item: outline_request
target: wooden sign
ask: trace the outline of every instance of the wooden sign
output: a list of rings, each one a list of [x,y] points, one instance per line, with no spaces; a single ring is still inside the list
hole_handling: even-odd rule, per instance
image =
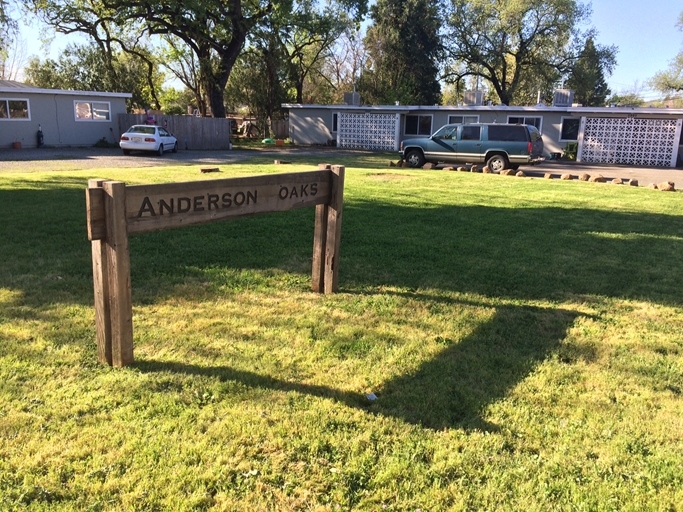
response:
[[[92,252],[98,356],[100,362],[120,367],[133,363],[133,341],[132,308],[128,235],[201,224],[263,213],[315,206],[315,226],[313,248],[312,290],[316,292],[330,294],[338,289],[338,259],[343,201],[344,167],[323,164],[315,171],[205,181],[127,186],[122,181],[90,180],[86,192],[87,224],[88,237],[92,244]]]

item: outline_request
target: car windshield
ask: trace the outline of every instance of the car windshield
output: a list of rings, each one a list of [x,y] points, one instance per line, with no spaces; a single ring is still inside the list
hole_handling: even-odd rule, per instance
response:
[[[153,126],[133,126],[127,131],[130,133],[136,133],[154,135],[156,130],[157,129]]]
[[[455,139],[457,131],[457,125],[446,125],[439,129],[432,137],[435,139]]]

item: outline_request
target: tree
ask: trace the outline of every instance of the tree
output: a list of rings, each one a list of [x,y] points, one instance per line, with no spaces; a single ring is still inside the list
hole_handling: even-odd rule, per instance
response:
[[[354,91],[362,70],[365,68],[368,57],[366,49],[363,43],[361,33],[350,26],[340,36],[324,61],[320,70],[320,74],[324,81],[328,83],[330,88],[330,94],[327,99],[327,103],[342,103],[344,93]]]
[[[320,12],[316,11],[312,0],[298,0],[293,13],[279,23],[278,35],[283,54],[286,60],[290,79],[295,87],[297,103],[304,103],[304,86],[308,80],[310,84],[312,72],[319,76],[322,62],[327,56],[337,40],[352,23],[344,13],[329,6]]]
[[[10,7],[7,0],[0,0],[0,58],[4,61],[9,54],[8,49],[17,33],[17,25],[15,20],[10,15]]]
[[[99,50],[105,67],[112,83],[116,84],[125,82],[125,77],[117,78],[116,55],[123,52],[134,57],[136,63],[143,63],[146,68],[147,89],[151,95],[151,105],[158,109],[160,103],[156,97],[155,77],[156,65],[149,50],[145,45],[146,41],[140,25],[135,19],[126,18],[124,13],[119,9],[110,7],[97,0],[32,0],[34,11],[44,23],[53,27],[56,31],[67,35],[77,33],[86,34]]]
[[[683,51],[680,51],[670,63],[667,70],[657,73],[649,82],[653,88],[664,93],[678,92],[683,91]],[[683,31],[683,11],[679,16],[677,26]]]
[[[106,57],[96,45],[77,45],[71,44],[66,47],[57,60],[49,59],[43,61],[33,57],[24,71],[27,83],[43,88],[54,88],[72,90],[84,90],[110,92],[132,92],[129,108],[142,108],[149,107],[153,101],[156,102],[156,93],[152,94],[148,86],[149,81],[147,63],[128,54],[121,52]],[[157,71],[154,71],[152,80],[154,89],[159,89],[164,77]],[[155,104],[156,109],[160,106]]]
[[[574,90],[574,100],[585,106],[604,106],[607,98],[611,92],[605,80],[605,71],[610,75],[616,64],[616,50],[613,46],[608,48],[596,46],[591,36],[586,41],[584,48],[569,74],[565,87]]]
[[[174,75],[194,96],[194,104],[202,117],[207,115],[207,103],[201,87],[200,66],[195,54],[191,50],[182,40],[170,35],[162,38],[164,45],[157,54],[160,63]]]
[[[371,10],[373,25],[368,28],[365,43],[368,54],[368,65],[361,75],[358,86],[361,97],[371,103],[389,104],[398,101],[405,104],[432,105],[441,103],[441,91],[438,79],[441,48],[439,33],[442,21],[439,15],[437,0],[378,0]]]
[[[128,38],[137,40],[142,33],[152,36],[174,36],[183,41],[195,54],[199,67],[199,77],[202,89],[209,102],[214,117],[225,117],[223,93],[233,67],[246,42],[247,37],[258,23],[280,5],[287,9],[292,0],[195,0],[191,2],[184,0],[32,0],[37,12],[41,13],[47,22],[62,32],[80,31],[92,35],[95,30],[111,29],[115,27],[119,32],[128,34]],[[364,14],[368,0],[339,0],[349,11],[359,15]]]
[[[642,106],[645,102],[637,91],[632,91],[630,92],[624,92],[611,95],[606,101],[607,104],[612,105],[619,107],[638,107]]]
[[[267,135],[269,131],[269,121],[280,116],[282,103],[292,100],[287,91],[290,85],[286,60],[282,52],[282,47],[274,30],[268,30],[263,27],[263,31],[238,59],[226,89],[226,98],[235,105],[239,104],[248,106],[250,114],[255,116],[260,133]]]
[[[447,20],[447,29],[445,37],[445,50],[449,60],[444,78],[450,82],[458,82],[469,76],[479,76],[490,84],[503,104],[513,104],[521,91],[551,83],[570,70],[579,53],[576,48],[583,48],[583,41],[591,34],[582,34],[578,28],[589,17],[590,9],[574,0],[536,0],[503,2],[498,0],[451,0]]]

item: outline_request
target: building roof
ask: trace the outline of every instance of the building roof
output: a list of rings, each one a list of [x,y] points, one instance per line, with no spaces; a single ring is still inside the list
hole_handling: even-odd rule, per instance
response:
[[[346,110],[354,110],[392,112],[399,113],[421,111],[447,111],[480,112],[484,111],[495,112],[508,111],[540,113],[545,112],[563,112],[577,116],[589,114],[600,115],[615,115],[638,114],[683,117],[683,109],[644,107],[592,107],[574,106],[570,107],[548,106],[543,104],[532,106],[482,105],[475,106],[461,105],[437,105],[429,106],[423,105],[419,106],[413,105],[362,105],[358,106],[342,104],[338,105],[304,104],[282,104],[282,108],[295,109],[321,109],[341,111]]]
[[[31,93],[36,94],[67,95],[76,96],[92,96],[126,98],[131,98],[133,94],[129,93],[99,92],[93,91],[82,91],[39,88],[20,82],[9,80],[0,80],[0,93],[21,94]]]

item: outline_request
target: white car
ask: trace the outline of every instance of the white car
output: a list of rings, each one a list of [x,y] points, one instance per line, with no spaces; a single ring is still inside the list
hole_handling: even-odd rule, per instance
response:
[[[178,146],[177,139],[164,128],[152,125],[134,125],[121,135],[119,145],[125,155],[129,155],[131,151],[150,151],[155,152],[161,156],[166,151],[177,152]]]

